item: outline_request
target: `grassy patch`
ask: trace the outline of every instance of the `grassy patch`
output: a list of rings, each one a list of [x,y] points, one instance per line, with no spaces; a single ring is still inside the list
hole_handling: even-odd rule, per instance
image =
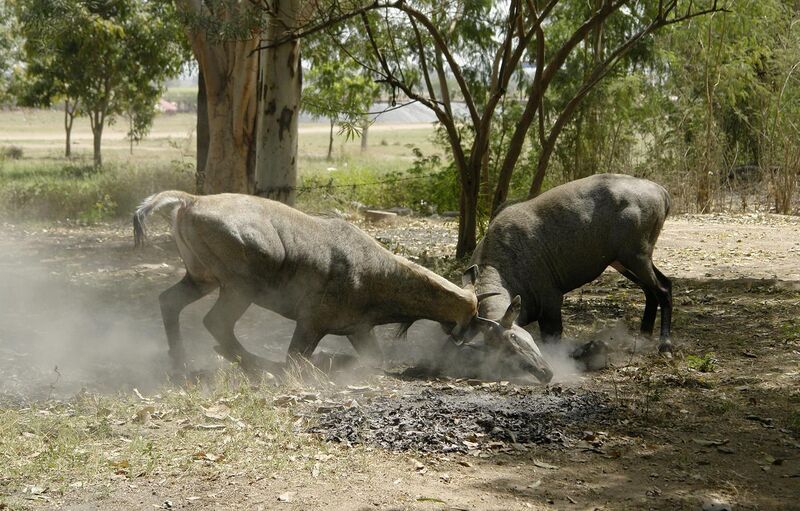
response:
[[[701,356],[689,354],[686,358],[687,366],[691,369],[704,373],[714,372],[718,366],[718,360],[714,353],[707,353]]]
[[[142,198],[156,191],[172,188],[190,190],[193,185],[194,176],[169,165],[136,165],[108,164],[100,171],[89,165],[70,162],[44,162],[24,160],[0,163],[0,208],[5,215],[16,220],[69,220],[89,223],[130,214]]]
[[[273,397],[286,390],[267,383],[254,384],[235,369],[221,370],[210,384],[165,389],[162,393],[146,397],[136,395],[102,396],[83,393],[68,402],[41,403],[22,408],[0,408],[0,494],[9,497],[8,504],[13,507],[16,499],[46,500],[76,491],[101,492],[110,480],[130,480],[152,476],[214,478],[224,474],[239,473],[257,479],[288,468],[304,471],[336,469],[333,460],[321,468],[317,460],[331,458],[327,451],[336,448],[321,444],[309,435],[297,435],[296,420],[290,409],[274,406]]]

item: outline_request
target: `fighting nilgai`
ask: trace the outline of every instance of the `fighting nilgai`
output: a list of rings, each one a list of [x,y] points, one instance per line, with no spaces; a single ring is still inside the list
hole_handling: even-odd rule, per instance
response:
[[[473,255],[472,263],[478,265],[480,277],[477,288],[479,293],[499,293],[479,303],[479,316],[498,319],[498,325],[517,336],[531,338],[521,326],[537,321],[544,342],[560,340],[562,332],[561,308],[564,294],[597,278],[610,265],[643,289],[646,301],[641,327],[643,333],[652,334],[658,307],[661,311],[660,351],[671,351],[670,330],[672,307],[672,284],[652,263],[652,253],[670,207],[669,194],[662,186],[647,180],[616,174],[601,174],[574,181],[552,189],[533,199],[506,207],[495,217]]]
[[[234,325],[252,303],[276,312],[297,322],[287,356],[310,356],[325,334],[346,335],[358,353],[380,360],[382,356],[372,330],[375,325],[390,323],[409,323],[419,319],[438,321],[456,337],[468,331],[484,329],[487,343],[503,352],[511,366],[517,365],[548,382],[552,374],[534,343],[522,343],[507,330],[493,328],[476,316],[480,298],[474,291],[478,274],[475,268],[467,269],[463,288],[420,266],[390,252],[361,230],[343,220],[312,217],[275,201],[246,195],[230,194],[195,196],[179,191],[166,191],[147,198],[138,208],[133,218],[135,243],[140,246],[144,237],[144,221],[149,214],[160,210],[171,217],[172,233],[186,268],[184,279],[160,295],[161,309],[172,361],[177,370],[184,367],[186,360],[179,327],[179,314],[184,307],[219,288],[219,298],[204,319],[204,324],[219,344],[218,352],[247,369],[264,368],[264,361],[247,351],[234,336]]]

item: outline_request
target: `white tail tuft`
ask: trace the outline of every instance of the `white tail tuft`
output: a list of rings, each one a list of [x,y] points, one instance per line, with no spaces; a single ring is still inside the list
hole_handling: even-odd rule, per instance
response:
[[[194,196],[184,192],[172,190],[154,194],[146,198],[137,208],[133,216],[134,245],[137,247],[143,246],[146,238],[146,230],[145,228],[146,218],[153,213],[168,207],[169,214],[174,216],[178,208],[185,208],[194,201]]]

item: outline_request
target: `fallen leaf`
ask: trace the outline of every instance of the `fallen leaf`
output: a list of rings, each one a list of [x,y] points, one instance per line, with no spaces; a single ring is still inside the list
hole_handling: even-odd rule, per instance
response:
[[[280,502],[292,502],[295,492],[285,492],[287,493],[280,494],[276,499]]]
[[[699,445],[707,447],[713,447],[726,445],[729,441],[728,439],[716,440],[708,440],[696,438],[693,438],[693,442]]]
[[[150,419],[155,410],[153,406],[147,406],[137,411],[135,416],[132,420],[133,423],[142,424],[146,424]]]
[[[550,464],[536,460],[534,460],[533,463],[536,467],[552,470],[556,470],[560,468],[560,467]]]
[[[204,408],[204,416],[211,419],[220,420],[224,420],[229,416],[230,412],[230,408],[226,404],[222,403],[218,403],[213,405],[208,408]]]
[[[207,430],[224,430],[226,426],[223,424],[199,424],[195,426],[196,429]]]
[[[282,395],[276,396],[273,400],[273,406],[277,406],[282,407],[292,405],[298,403],[298,397],[293,395]]]
[[[208,453],[204,451],[198,451],[192,456],[196,460],[214,462],[218,462],[224,459],[224,455],[222,454],[217,455],[212,453]]]
[[[431,497],[421,497],[423,496],[416,498],[416,501],[421,502],[431,502],[443,504],[447,503],[443,500],[437,498]]]

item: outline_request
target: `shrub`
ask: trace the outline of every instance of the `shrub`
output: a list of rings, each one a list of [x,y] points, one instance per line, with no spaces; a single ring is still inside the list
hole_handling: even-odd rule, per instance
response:
[[[22,147],[16,146],[5,146],[0,149],[0,159],[19,160],[23,158],[24,153]]]
[[[129,215],[143,198],[157,191],[168,189],[192,190],[194,176],[162,167],[105,166],[103,171],[89,171],[87,167],[70,164],[56,169],[18,169],[14,172],[3,172],[0,176],[0,207],[6,215],[14,219],[31,220],[75,220],[91,223]]]

